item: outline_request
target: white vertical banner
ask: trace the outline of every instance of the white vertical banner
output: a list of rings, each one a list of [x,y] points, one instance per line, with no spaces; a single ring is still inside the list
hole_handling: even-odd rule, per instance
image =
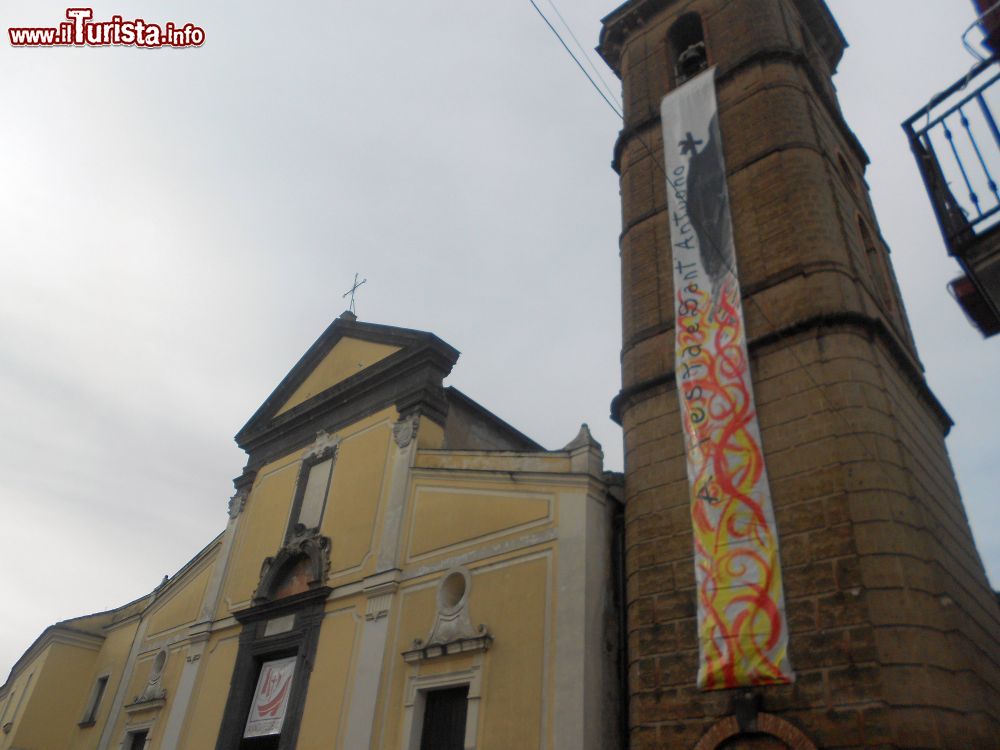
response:
[[[244,733],[245,738],[280,734],[286,713],[295,669],[296,656],[267,662],[262,665]]]
[[[675,323],[675,370],[687,459],[697,587],[699,659],[698,686],[707,689],[792,682],[777,535],[752,388],[715,91],[714,67],[677,87],[661,101],[661,112],[673,267]]]

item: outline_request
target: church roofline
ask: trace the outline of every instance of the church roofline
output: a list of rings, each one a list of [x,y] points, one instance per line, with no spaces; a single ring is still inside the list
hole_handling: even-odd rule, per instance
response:
[[[418,412],[442,424],[448,412],[442,383],[459,357],[459,351],[434,335],[423,331],[357,321],[353,314],[346,312],[331,323],[236,435],[236,443],[251,455],[248,466],[251,470],[313,441],[318,428],[332,431],[380,410],[395,405],[401,415]],[[394,353],[284,412],[278,412],[309,374],[341,339],[346,337],[399,347]]]
[[[17,660],[12,667],[5,681],[0,687],[0,697],[4,694],[26,665],[30,663],[51,643],[60,642],[75,645],[87,644],[99,648],[105,637],[102,632],[105,626],[111,622],[115,613],[128,607],[152,595],[148,594],[120,607],[105,611],[62,620],[46,627]],[[93,628],[81,627],[88,620],[98,621]]]
[[[6,693],[17,676],[22,672],[24,667],[33,661],[50,644],[59,642],[77,646],[85,644],[97,650],[104,641],[104,636],[98,633],[68,626],[64,623],[74,621],[70,620],[48,626],[42,632],[22,655],[13,665],[5,681],[0,687],[0,698]]]
[[[156,602],[162,599],[178,585],[202,563],[209,557],[215,547],[220,545],[225,531],[218,534],[207,544],[202,548],[176,572],[171,576],[166,576],[163,582],[157,586],[147,595],[152,598],[142,610],[136,613],[144,615]],[[117,620],[110,624],[116,624],[120,621]],[[146,597],[141,597],[137,602]]]
[[[517,443],[521,443],[527,451],[546,451],[544,447],[480,404],[453,386],[448,386],[445,390],[449,400],[454,400],[473,411],[500,431],[505,433]]]
[[[89,640],[98,645],[105,639],[105,631],[143,614],[160,598],[167,589],[171,588],[201,561],[215,545],[220,543],[223,533],[220,533],[198,552],[164,583],[145,594],[122,605],[106,610],[61,620],[45,628],[13,665],[5,681],[0,687],[1,696],[24,666],[32,661],[40,651],[54,641],[75,644]]]

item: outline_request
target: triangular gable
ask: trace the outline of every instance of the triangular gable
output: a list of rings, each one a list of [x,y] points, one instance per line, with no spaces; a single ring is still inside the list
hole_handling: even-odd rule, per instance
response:
[[[277,410],[276,415],[282,414],[366,368],[399,351],[400,347],[345,336],[338,341],[330,351],[306,377],[285,404]]]
[[[345,312],[332,323],[292,369],[236,436],[237,443],[251,454],[251,463],[255,469],[263,461],[314,440],[317,431],[335,429],[374,410],[395,404],[401,414],[417,411],[443,424],[448,406],[441,383],[457,360],[459,352],[432,334],[416,330],[359,322],[351,312]]]

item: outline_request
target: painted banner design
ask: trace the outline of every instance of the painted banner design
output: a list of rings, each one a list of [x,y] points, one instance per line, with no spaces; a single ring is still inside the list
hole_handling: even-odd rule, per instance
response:
[[[262,665],[244,734],[244,738],[280,734],[288,704],[296,661],[296,656],[267,662]]]
[[[677,88],[663,99],[661,109],[675,292],[675,368],[686,449],[698,600],[699,688],[712,689],[791,682],[794,678],[787,654],[787,632],[776,529],[752,389],[730,211],[712,68]]]

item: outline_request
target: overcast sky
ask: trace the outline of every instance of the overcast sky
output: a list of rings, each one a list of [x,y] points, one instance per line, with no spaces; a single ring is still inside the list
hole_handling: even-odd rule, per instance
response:
[[[622,469],[621,431],[608,419],[608,405],[620,382],[619,196],[610,156],[619,124],[526,1],[382,2],[296,2],[294,15],[262,3],[128,2],[95,6],[95,16],[196,23],[207,31],[201,49],[14,49],[0,42],[0,576],[0,680],[43,628],[60,619],[114,607],[143,594],[185,563],[224,526],[227,499],[245,458],[231,438],[345,304],[341,296],[357,271],[368,280],[356,302],[360,319],[432,331],[463,352],[449,382],[553,450],[568,442],[585,420],[605,448],[609,468]],[[994,582],[1000,581],[1000,463],[996,457],[998,341],[982,341],[944,290],[958,270],[946,254],[899,123],[973,63],[958,39],[973,18],[971,2],[889,0],[830,0],[850,45],[836,80],[847,119],[872,157],[868,176],[884,235],[889,243],[929,382],[957,423],[948,442],[976,534]],[[65,3],[0,1],[0,26],[52,26],[65,17]],[[586,48],[594,47],[609,1],[565,0],[558,7]]]

